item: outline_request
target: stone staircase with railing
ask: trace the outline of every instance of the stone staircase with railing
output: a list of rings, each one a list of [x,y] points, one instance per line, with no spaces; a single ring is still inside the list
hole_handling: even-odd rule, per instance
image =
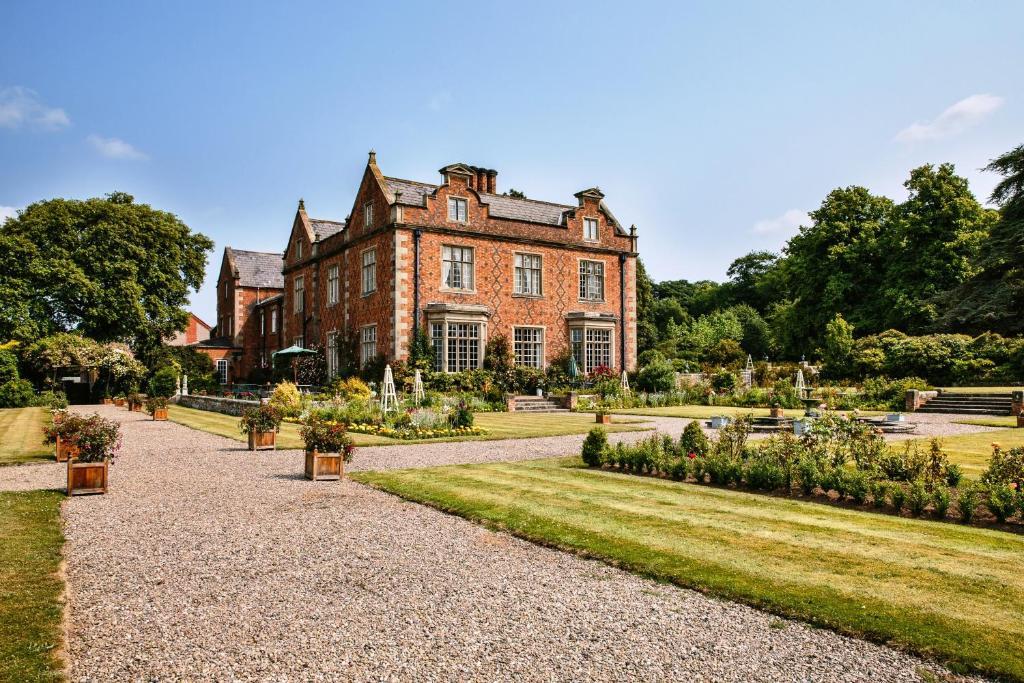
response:
[[[921,413],[944,413],[974,415],[1010,415],[1012,406],[1012,396],[1008,394],[994,394],[944,392],[929,400],[916,410]]]
[[[551,413],[565,413],[570,411],[559,403],[539,396],[522,395],[518,396],[510,397],[508,403],[510,412]]]

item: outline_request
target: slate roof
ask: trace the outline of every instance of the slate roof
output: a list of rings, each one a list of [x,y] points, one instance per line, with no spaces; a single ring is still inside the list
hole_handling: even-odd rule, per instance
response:
[[[284,280],[282,272],[283,266],[283,256],[279,253],[273,253],[249,251],[234,249],[229,247],[233,264],[238,273],[239,281],[239,286],[284,289]]]
[[[480,193],[482,201],[490,205],[490,215],[496,217],[540,223],[558,226],[564,224],[563,216],[566,211],[571,211],[576,207],[528,199],[521,199],[496,194]],[[431,194],[437,189],[437,185],[389,177],[384,177],[391,193],[402,192],[401,203],[405,205],[418,206],[425,206],[425,197]]]
[[[263,306],[277,301],[283,298],[285,294],[281,293],[265,299],[263,299],[256,304],[257,307]]]
[[[233,341],[228,337],[218,337],[200,341],[192,344],[190,346],[195,347],[210,348],[231,349],[235,348]]]
[[[331,236],[340,232],[345,228],[346,223],[343,221],[336,221],[321,219],[309,218],[311,227],[318,240],[324,240]]]

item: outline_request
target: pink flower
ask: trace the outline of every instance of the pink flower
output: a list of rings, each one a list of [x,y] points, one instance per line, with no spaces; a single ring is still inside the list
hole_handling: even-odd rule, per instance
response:
[[[696,458],[696,454],[694,452],[690,452],[688,455],[688,458],[691,459],[691,460]]]

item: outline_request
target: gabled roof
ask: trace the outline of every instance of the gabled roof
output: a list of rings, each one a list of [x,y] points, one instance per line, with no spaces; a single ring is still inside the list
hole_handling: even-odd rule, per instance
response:
[[[393,194],[401,193],[400,203],[404,205],[421,207],[426,205],[425,197],[434,193],[438,186],[426,183],[401,179],[386,177],[385,180],[389,191]]]
[[[262,300],[256,303],[254,307],[261,307],[278,301],[284,298],[284,294],[282,293],[270,297]]]
[[[342,231],[346,225],[346,221],[337,221],[322,219],[310,218],[309,220],[316,239],[320,240],[324,240]]]
[[[279,253],[260,252],[240,250],[227,247],[226,252],[235,275],[239,278],[239,286],[248,287],[283,289],[284,285],[284,280],[282,272],[283,264],[283,256]]]

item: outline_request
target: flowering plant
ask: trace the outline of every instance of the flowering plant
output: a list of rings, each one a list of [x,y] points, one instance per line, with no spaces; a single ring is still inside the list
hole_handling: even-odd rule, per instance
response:
[[[264,433],[280,431],[280,424],[283,418],[282,412],[275,407],[268,404],[263,404],[257,407],[247,410],[243,415],[240,424],[241,433],[246,434],[259,432]]]
[[[168,405],[168,401],[167,398],[160,396],[148,397],[145,403],[147,412],[152,414],[157,410],[166,409]]]
[[[57,436],[78,448],[76,459],[80,462],[101,462],[106,459],[113,459],[120,446],[120,429],[116,422],[102,418],[97,414],[85,416],[69,413],[46,429],[47,441],[55,441]]]
[[[300,434],[304,442],[307,451],[314,450],[325,453],[341,453],[345,462],[351,461],[354,450],[354,444],[346,432],[346,427],[343,423],[332,422],[311,414],[306,419],[300,428]]]

